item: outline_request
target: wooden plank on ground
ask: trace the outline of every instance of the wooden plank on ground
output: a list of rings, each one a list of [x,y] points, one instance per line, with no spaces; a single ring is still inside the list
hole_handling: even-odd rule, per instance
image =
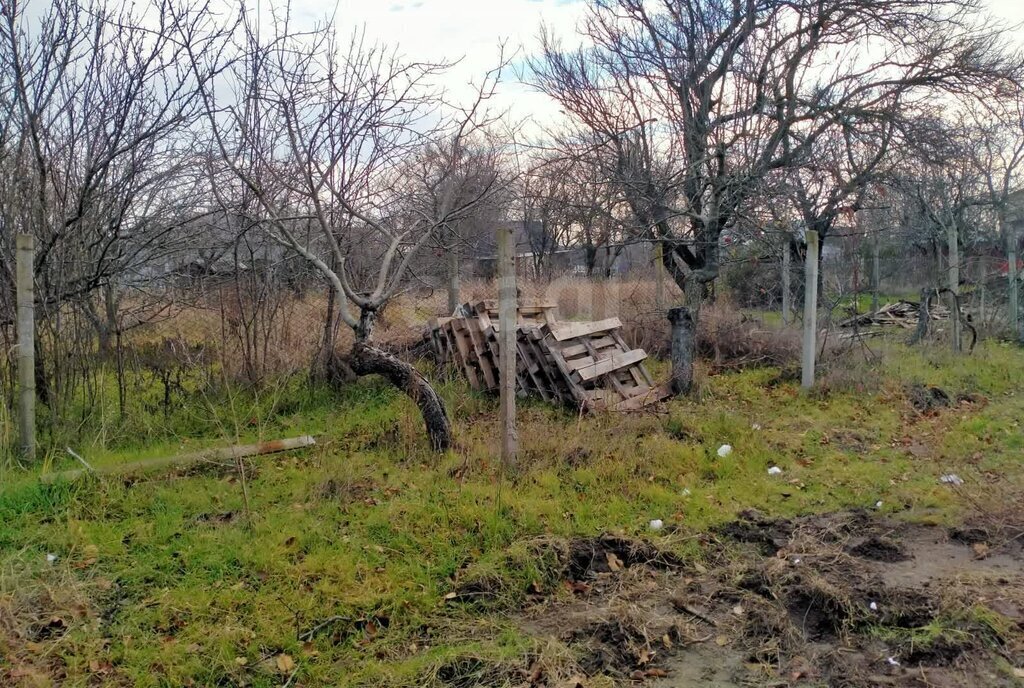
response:
[[[61,480],[72,481],[89,474],[102,475],[135,476],[165,470],[183,468],[205,462],[223,462],[240,458],[267,454],[303,448],[315,445],[315,439],[307,434],[303,436],[246,445],[238,445],[211,449],[165,457],[146,459],[126,463],[60,472],[43,474],[39,479],[44,483],[53,483]]]

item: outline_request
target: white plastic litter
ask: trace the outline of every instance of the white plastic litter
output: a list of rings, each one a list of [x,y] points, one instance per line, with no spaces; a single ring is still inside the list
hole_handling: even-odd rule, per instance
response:
[[[793,560],[793,564],[796,565],[801,563],[801,559],[800,558],[796,558]]]
[[[770,476],[780,475],[783,473],[782,469],[777,466],[772,466],[767,471]]]
[[[759,423],[755,423],[751,425],[751,429],[756,430],[754,431],[759,431],[763,428],[762,427]]]
[[[690,496],[691,492],[688,488],[684,488],[681,492],[682,497],[683,496]]]
[[[881,509],[883,505],[883,501],[880,500],[875,503],[875,508],[877,509]]]
[[[726,457],[731,454],[733,450],[732,446],[728,444],[723,444],[725,445],[721,445],[717,451],[717,455],[722,458]]]
[[[963,479],[956,474],[945,474],[940,477],[939,480],[941,483],[954,485],[955,486],[963,485],[964,483]]]
[[[46,562],[50,564],[54,563],[58,558],[57,554],[49,553],[46,556]]]
[[[878,607],[877,603],[872,601],[871,603],[870,601],[869,608],[873,611],[877,611]]]
[[[663,521],[660,519],[654,519],[649,522],[650,528],[655,531],[663,529]]]
[[[893,666],[900,666],[900,662],[894,657],[890,656],[887,660],[888,664],[892,665]]]

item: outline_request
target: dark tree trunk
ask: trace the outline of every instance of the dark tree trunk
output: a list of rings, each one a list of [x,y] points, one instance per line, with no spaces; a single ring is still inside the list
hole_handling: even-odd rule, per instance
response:
[[[417,404],[423,417],[432,448],[440,452],[449,449],[452,444],[452,429],[442,401],[427,379],[410,364],[364,341],[357,341],[353,348],[350,360],[351,369],[358,375],[379,374],[405,393]]]
[[[671,324],[671,358],[672,366],[670,384],[671,391],[677,395],[689,394],[693,386],[693,366],[695,355],[695,324],[688,307],[675,307],[668,310],[667,317]]]
[[[919,310],[919,318],[916,330],[906,342],[910,345],[914,345],[920,343],[927,337],[930,320],[930,300],[937,291],[933,288],[924,288],[921,292],[921,300]]]
[[[51,398],[51,393],[50,382],[47,373],[45,357],[45,353],[40,340],[37,335],[34,345],[34,376],[36,391],[36,396],[39,402],[43,405],[49,407]],[[39,331],[37,322],[37,332]]]

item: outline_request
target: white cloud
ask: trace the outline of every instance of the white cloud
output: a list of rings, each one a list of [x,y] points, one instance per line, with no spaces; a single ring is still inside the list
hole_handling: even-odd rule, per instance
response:
[[[508,52],[516,54],[516,62],[521,64],[524,57],[537,51],[537,38],[542,22],[559,34],[570,38],[587,5],[583,0],[384,0],[380,2],[361,0],[339,0],[335,10],[315,0],[293,0],[293,10],[304,22],[323,18],[332,12],[339,33],[365,28],[368,37],[396,48],[406,59],[430,61],[459,60],[446,77],[443,86],[456,97],[471,94],[470,83],[480,81],[486,72],[496,66],[499,58],[498,43],[505,40]],[[549,121],[557,115],[558,109],[552,101],[516,81],[514,70],[508,70],[494,105],[500,109],[508,109],[515,119],[533,117],[539,122]],[[260,0],[265,9],[268,2]]]

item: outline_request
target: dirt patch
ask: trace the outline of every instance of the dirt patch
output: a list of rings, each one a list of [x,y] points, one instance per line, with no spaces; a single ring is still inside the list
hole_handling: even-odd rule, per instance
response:
[[[872,536],[850,547],[848,551],[854,556],[880,562],[895,562],[909,560],[909,556],[901,545],[883,537]]]
[[[914,384],[907,388],[907,396],[913,408],[920,413],[933,413],[937,411],[951,406],[953,402],[949,394],[939,387],[919,384]]]
[[[774,522],[766,519],[756,511],[750,510],[743,513],[738,520],[726,524],[717,530],[718,534],[734,541],[756,545],[761,553],[765,555],[774,555],[785,545],[792,533],[791,525],[786,522]]]
[[[633,566],[643,566],[656,569],[677,568],[683,566],[683,562],[670,553],[661,552],[649,542],[605,534],[595,538],[577,539],[569,542],[566,574],[571,581],[582,581],[596,578],[598,574],[611,573]]]
[[[705,565],[686,566],[658,551],[648,542],[639,551],[631,540],[601,539],[570,545],[566,581],[590,581],[532,605],[518,619],[523,629],[541,641],[563,647],[572,661],[561,665],[562,676],[551,672],[530,679],[529,685],[560,686],[567,676],[584,677],[577,685],[730,686],[1016,686],[1013,667],[1024,667],[1024,553],[1019,540],[996,538],[986,530],[961,532],[895,522],[870,512],[857,511],[780,521],[750,511],[703,542]],[[978,546],[998,541],[989,551]]]
[[[235,511],[227,511],[225,512],[206,512],[198,514],[194,518],[194,522],[198,524],[202,524],[221,525],[235,523],[241,516]]]

